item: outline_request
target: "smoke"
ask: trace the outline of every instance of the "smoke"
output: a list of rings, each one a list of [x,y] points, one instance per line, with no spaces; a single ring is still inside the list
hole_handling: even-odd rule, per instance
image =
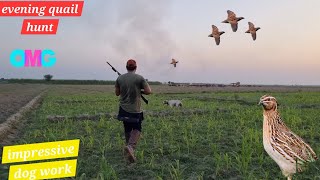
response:
[[[166,67],[170,65],[171,58],[173,58],[176,46],[170,35],[170,27],[165,26],[166,20],[169,16],[171,4],[170,0],[155,1],[143,0],[130,1],[128,0],[118,0],[116,1],[108,0],[106,1],[99,1],[92,2],[91,6],[94,6],[94,12],[90,11],[86,16],[93,32],[92,35],[97,44],[102,45],[104,53],[115,61],[122,62],[118,64],[124,66],[126,60],[130,58],[136,59],[137,61],[140,72],[151,72],[156,74],[162,72]]]
[[[11,50],[17,48],[27,49],[48,48],[52,49],[57,53],[58,61],[56,67],[52,69],[48,69],[55,77],[68,78],[72,78],[76,77],[80,78],[87,79],[92,71],[97,73],[101,79],[112,79],[117,76],[111,71],[106,71],[106,58],[121,72],[125,72],[125,62],[130,58],[136,59],[138,64],[138,73],[143,75],[150,80],[156,80],[160,77],[164,79],[170,79],[174,72],[169,73],[170,69],[174,71],[170,63],[172,58],[175,58],[176,48],[175,42],[171,36],[170,29],[167,24],[167,20],[170,16],[172,4],[170,0],[153,1],[147,0],[93,0],[91,1],[85,1],[82,16],[75,18],[65,17],[61,18],[57,35],[53,36],[21,36],[19,33],[20,25],[8,18],[0,21],[8,24],[10,30],[1,30],[7,39],[9,43],[1,44],[7,53],[5,54],[0,54],[0,59],[8,59]],[[29,69],[35,74],[27,73],[34,77],[42,77],[42,73],[36,69]],[[4,67],[0,67],[1,72],[6,71],[10,66],[9,61],[5,61]],[[25,75],[20,71],[13,69],[16,77],[25,77]],[[80,71],[80,75],[76,74]]]

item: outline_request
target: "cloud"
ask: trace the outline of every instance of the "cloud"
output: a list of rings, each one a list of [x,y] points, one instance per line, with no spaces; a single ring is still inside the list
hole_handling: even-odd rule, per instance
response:
[[[95,11],[91,11],[84,17],[90,25],[90,29],[92,37],[105,47],[105,52],[106,56],[110,57],[114,60],[121,61],[123,65],[127,59],[132,58],[137,60],[138,64],[143,64],[143,67],[147,69],[157,66],[160,70],[163,65],[170,61],[176,48],[176,45],[169,32],[169,27],[165,27],[164,21],[170,16],[166,15],[170,12],[171,0],[153,1],[144,0],[130,1],[119,0],[116,4],[112,1],[101,1],[94,4]]]

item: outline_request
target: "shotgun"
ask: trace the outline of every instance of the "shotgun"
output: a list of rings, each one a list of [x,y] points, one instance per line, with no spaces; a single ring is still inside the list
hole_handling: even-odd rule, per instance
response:
[[[111,67],[113,71],[117,73],[119,77],[121,75],[108,61],[107,64]],[[141,97],[143,101],[147,104],[148,104],[148,100],[141,94]]]

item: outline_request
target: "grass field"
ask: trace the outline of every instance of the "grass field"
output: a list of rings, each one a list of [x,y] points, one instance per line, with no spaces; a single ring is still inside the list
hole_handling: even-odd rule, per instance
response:
[[[248,89],[234,88],[228,89],[192,88],[153,86],[154,94],[147,96],[151,104],[142,106],[146,112],[143,124],[143,135],[138,145],[137,154],[138,162],[134,165],[128,166],[123,158],[122,151],[124,144],[123,128],[121,123],[112,117],[95,120],[68,120],[56,122],[47,121],[47,115],[69,115],[108,113],[115,115],[118,109],[118,99],[114,94],[113,86],[55,86],[50,88],[39,108],[29,114],[18,139],[11,144],[20,144],[75,139],[80,139],[80,149],[77,170],[77,179],[246,179],[285,179],[282,175],[278,166],[264,151],[262,141],[262,107],[257,105],[260,97],[267,93],[277,98],[280,104],[279,110],[286,124],[295,132],[309,143],[319,157],[320,151],[320,133],[319,129],[320,115],[320,90],[273,88]],[[320,179],[320,161],[311,164],[304,173],[296,175],[293,179]],[[169,99],[181,99],[184,106],[180,108],[169,108],[161,103]],[[5,179],[8,175],[8,167],[1,164],[0,173],[0,179]]]

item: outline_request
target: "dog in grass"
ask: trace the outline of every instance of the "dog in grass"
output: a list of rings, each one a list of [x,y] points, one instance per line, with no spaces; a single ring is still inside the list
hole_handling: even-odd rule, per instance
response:
[[[179,100],[166,100],[162,103],[165,104],[171,107],[182,107],[182,102]]]

